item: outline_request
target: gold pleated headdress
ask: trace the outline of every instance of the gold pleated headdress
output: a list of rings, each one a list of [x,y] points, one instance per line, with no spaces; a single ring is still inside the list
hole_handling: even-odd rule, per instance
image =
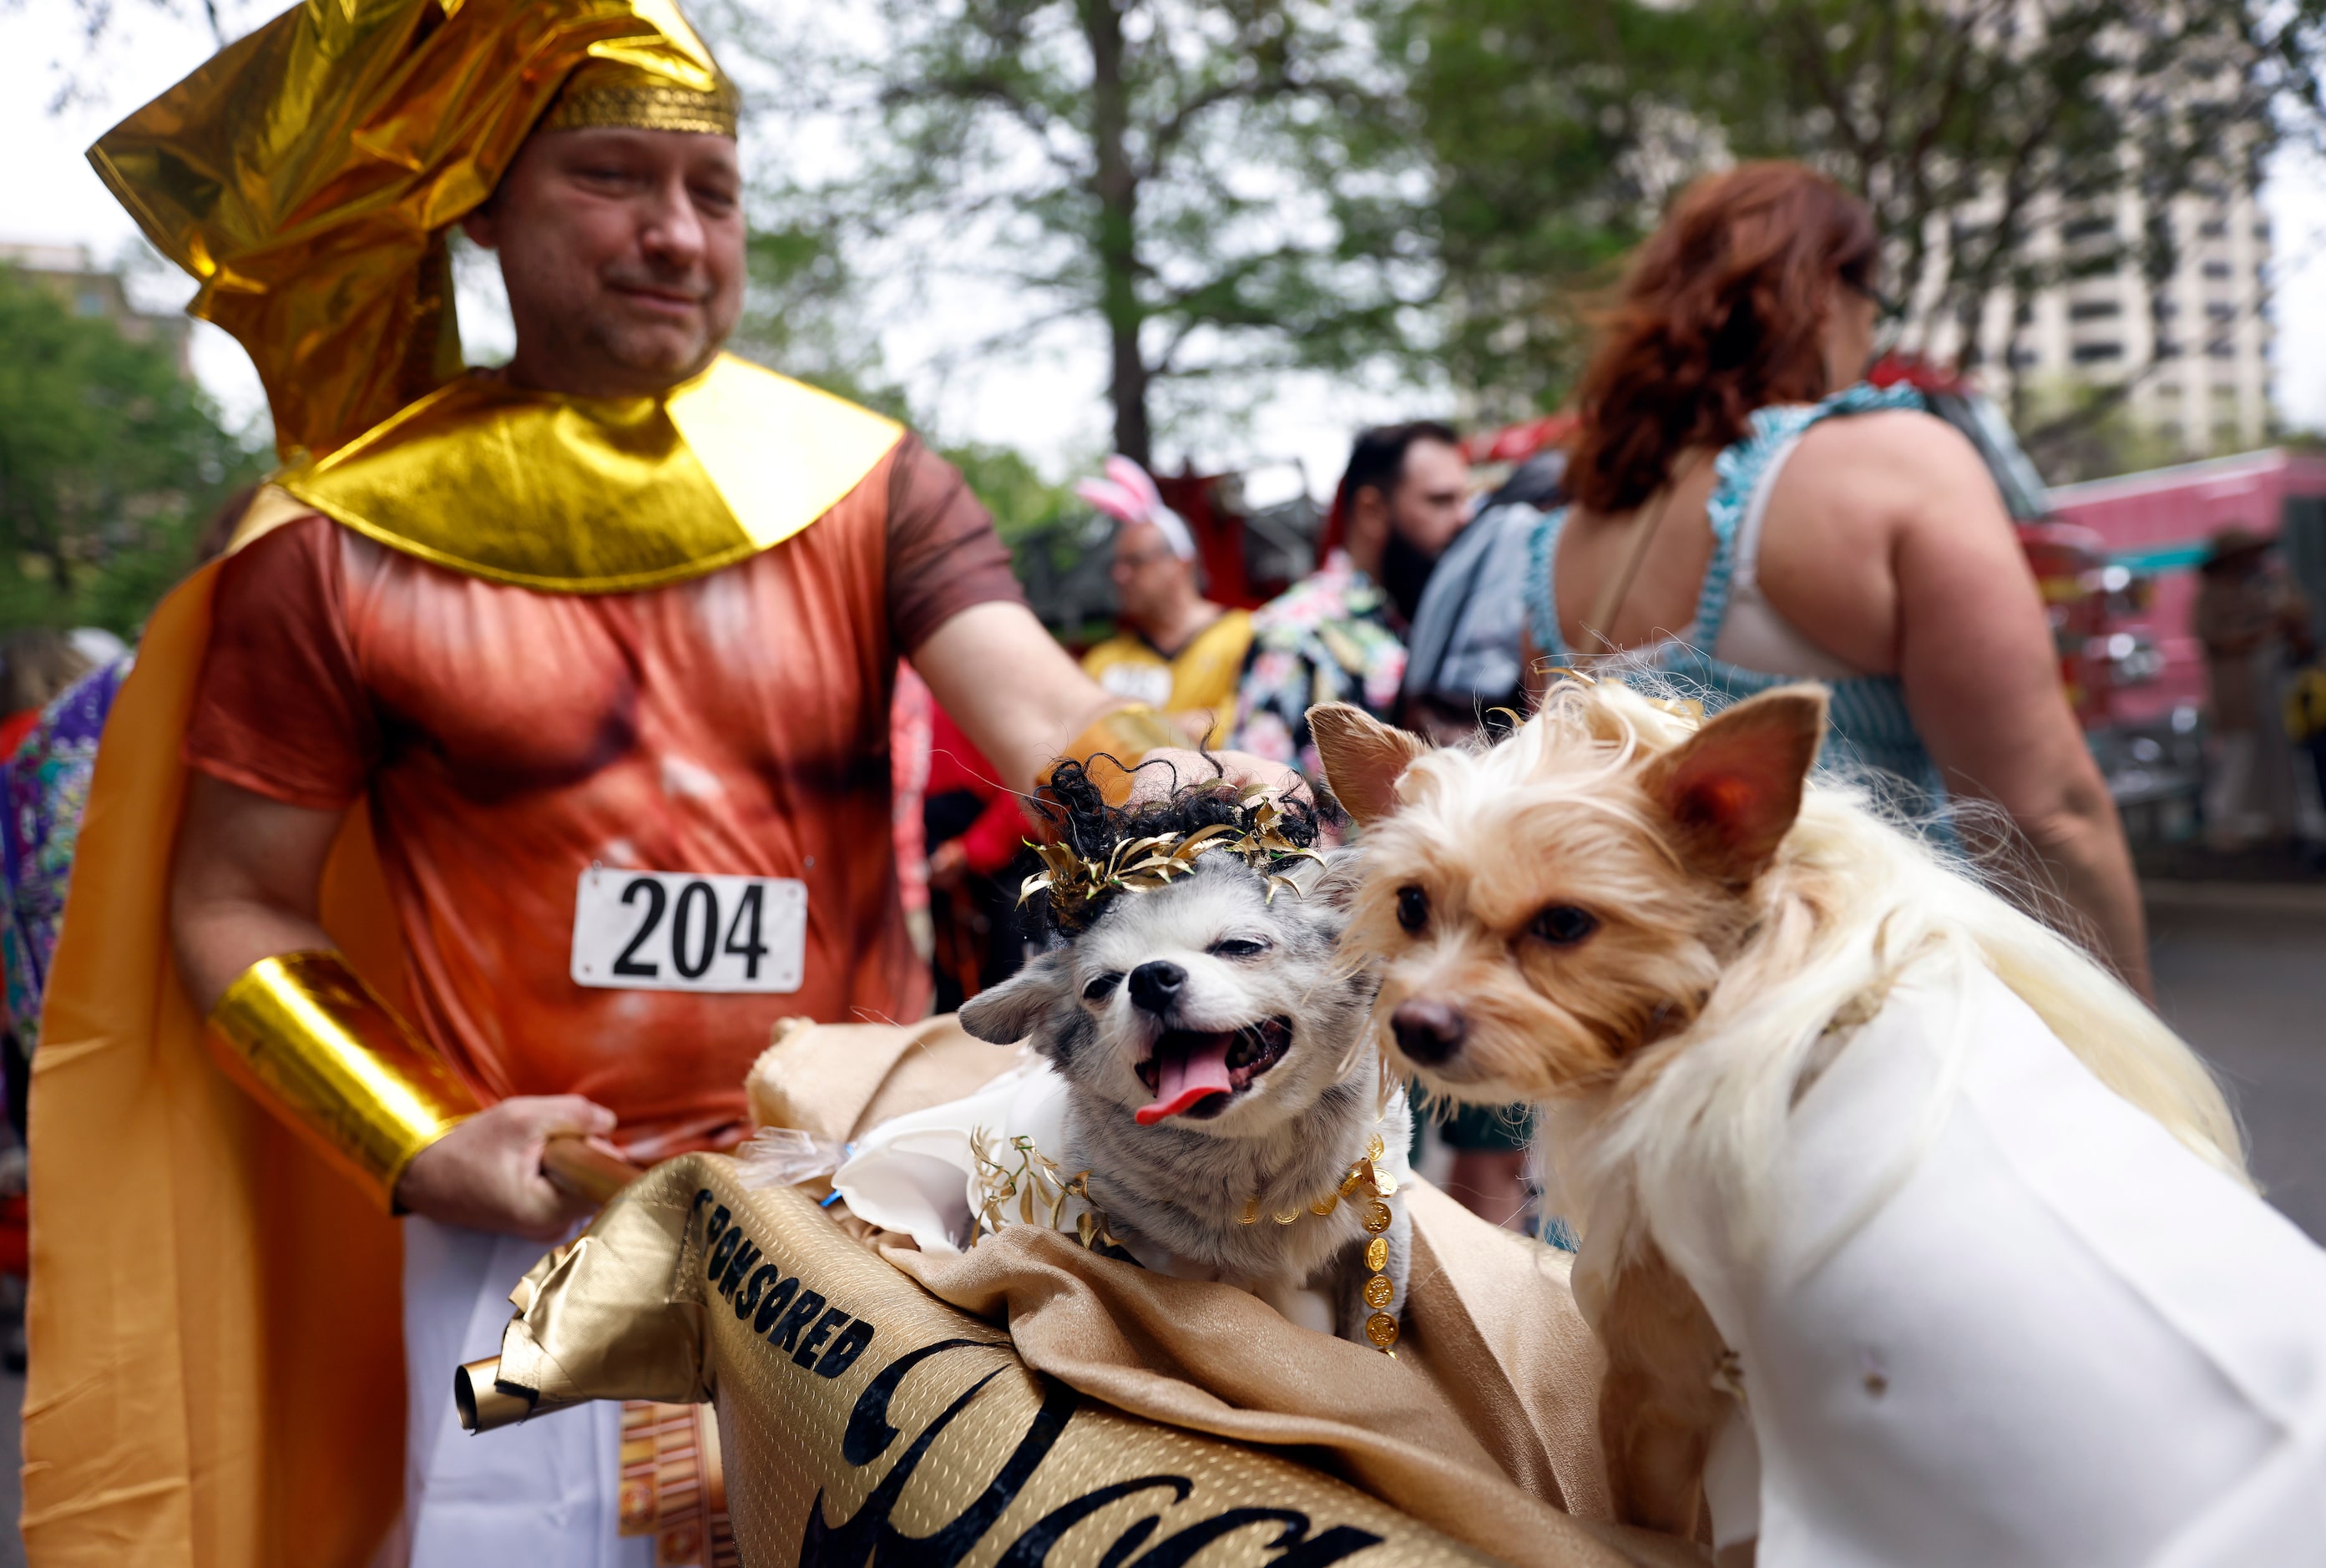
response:
[[[445,228],[487,199],[531,130],[615,125],[733,135],[738,94],[671,0],[309,0],[231,46],[107,135],[90,152],[91,162],[156,246],[200,282],[190,313],[223,327],[248,350],[265,387],[284,456],[327,454],[459,375],[461,359],[443,239]]]

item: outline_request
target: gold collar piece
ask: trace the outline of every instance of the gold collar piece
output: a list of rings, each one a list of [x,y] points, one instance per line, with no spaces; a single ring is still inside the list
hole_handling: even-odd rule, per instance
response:
[[[709,573],[767,549],[805,528],[861,482],[902,435],[895,422],[728,355],[700,376],[659,397],[589,399],[520,391],[490,376],[472,374],[429,396],[326,458],[292,467],[274,481],[301,502],[388,546],[465,574],[545,592],[602,593],[641,590]]]

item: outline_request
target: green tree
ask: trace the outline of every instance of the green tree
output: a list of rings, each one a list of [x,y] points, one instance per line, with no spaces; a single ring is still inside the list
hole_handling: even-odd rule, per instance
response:
[[[9,268],[0,268],[0,621],[16,625],[96,623],[131,632],[164,590],[191,565],[195,537],[212,510],[232,489],[256,477],[261,459],[224,428],[204,394],[179,371],[171,350],[157,342],[133,341],[107,316],[76,314],[53,293]]]
[[[777,230],[820,237],[892,300],[926,287],[983,288],[993,302],[991,328],[971,352],[1021,348],[1054,326],[1094,330],[1105,345],[1115,446],[1150,462],[1159,392],[1177,380],[1241,377],[1294,364],[1350,367],[1404,341],[1432,286],[1431,263],[1408,219],[1420,163],[1403,119],[1398,74],[1376,53],[1364,15],[1344,0],[879,0],[871,37],[852,49],[825,39],[813,54],[780,28],[767,0],[737,0],[723,32],[730,52],[757,54],[792,90],[777,106],[788,141],[835,149],[823,176],[775,181],[762,195]]]
[[[1599,0],[1387,0],[1381,19],[1386,52],[1412,63],[1406,92],[1432,163],[1432,192],[1415,215],[1442,270],[1440,354],[1447,375],[1487,416],[1513,418],[1558,404],[1577,370],[1589,298],[1614,277],[1616,262],[1653,225],[1674,182],[1702,167],[1719,142],[1690,116],[1689,97],[1706,69],[1711,42],[1691,7]]]
[[[1664,197],[1691,175],[1738,157],[1792,157],[1823,169],[1872,201],[1889,245],[1889,288],[1913,306],[1908,348],[1945,345],[1967,369],[2014,350],[2024,301],[2069,278],[2132,265],[2160,282],[2178,265],[2175,198],[2252,178],[2281,136],[2318,125],[2322,0],[2189,0],[2169,6],[2086,0],[1437,0],[1405,14],[1420,43],[1414,91],[1438,173],[1434,212],[1458,344],[1472,344],[1472,376],[1488,391],[1562,392],[1576,354],[1574,299],[1611,276],[1606,261],[1653,221]],[[2104,416],[2121,392],[2061,415],[2073,424]]]
[[[2146,280],[2156,339],[2200,353],[2207,343],[2175,331],[2160,288],[2181,263],[2183,198],[2257,184],[2262,162],[2284,135],[2317,127],[2326,0],[2183,0],[2171,6],[2087,0],[1710,0],[1703,8],[1711,27],[1758,47],[1723,51],[1724,64],[1702,77],[1693,101],[1722,125],[1740,155],[1797,157],[1823,168],[1870,199],[1890,245],[1893,291],[1914,307],[1909,346],[1945,344],[1962,369],[2014,360],[2033,295],[2073,278],[2133,268]],[[2103,391],[2027,432],[2034,454],[2110,414],[2149,367],[2133,364]]]
[[[747,242],[748,283],[744,311],[729,347],[785,374],[906,422],[913,422],[906,391],[888,371],[879,338],[861,306],[862,282],[829,236],[780,223],[753,228]]]

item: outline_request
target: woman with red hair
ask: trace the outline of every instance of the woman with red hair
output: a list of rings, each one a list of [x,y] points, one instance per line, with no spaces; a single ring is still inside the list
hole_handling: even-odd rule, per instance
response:
[[[1880,238],[1865,204],[1807,167],[1763,162],[1705,178],[1690,187],[1634,258],[1578,391],[1579,428],[1566,481],[1573,504],[1545,518],[1535,537],[1530,585],[1530,668],[1622,658],[1655,667],[1717,705],[1804,677],[1825,682],[1835,694],[1827,758],[1933,812],[1956,795],[1991,801],[2025,835],[2107,959],[2145,993],[2148,975],[2141,905],[2120,824],[2060,684],[2048,618],[1996,487],[1972,445],[1903,387],[1878,389],[1862,381],[1886,303],[1877,291]]]

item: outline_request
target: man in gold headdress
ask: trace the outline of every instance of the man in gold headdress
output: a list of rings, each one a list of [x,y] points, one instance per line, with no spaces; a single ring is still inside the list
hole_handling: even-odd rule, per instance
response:
[[[885,752],[889,679],[907,655],[986,755],[1024,783],[1060,751],[1133,756],[1175,733],[1084,678],[1024,608],[989,519],[953,471],[893,423],[720,353],[744,286],[734,89],[666,0],[357,0],[296,9],[230,48],[101,141],[92,160],[158,245],[201,280],[194,310],[237,335],[265,381],[285,461],[220,565],[193,578],[159,611],[100,752],[33,1094],[35,1272],[24,1527],[36,1563],[358,1563],[401,1548],[416,1563],[617,1563],[614,1418],[584,1412],[471,1444],[452,1434],[452,1367],[497,1346],[509,1285],[588,1207],[543,1175],[547,1140],[591,1134],[641,1163],[740,1136],[744,1072],[780,1016],[911,1018],[926,1001],[895,891]],[[447,283],[444,235],[453,222],[499,253],[518,341],[505,370],[462,374]]]

